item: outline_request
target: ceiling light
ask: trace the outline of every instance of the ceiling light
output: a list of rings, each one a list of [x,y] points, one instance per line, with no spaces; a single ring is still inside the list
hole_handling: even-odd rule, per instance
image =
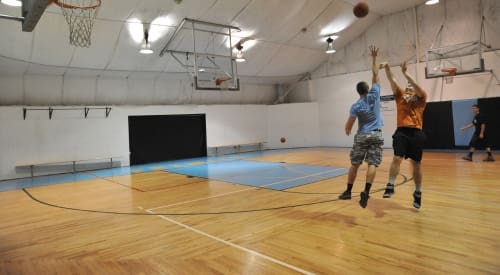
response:
[[[18,7],[22,6],[22,2],[19,0],[1,0],[1,4],[2,3],[6,5],[17,7]]]
[[[142,54],[151,54],[155,52],[151,49],[151,45],[148,40],[148,33],[146,29],[144,32],[144,40],[141,47],[140,52]]]
[[[239,42],[236,46],[237,51],[238,49],[235,60],[237,62],[245,62],[246,60],[246,59],[243,54],[243,47]]]
[[[427,5],[432,5],[440,3],[439,2],[439,0],[428,0],[424,3]]]
[[[145,41],[142,45],[140,51],[141,54],[153,54],[154,52],[151,48],[151,47],[150,43]]]
[[[331,53],[335,53],[336,51],[333,47],[333,42],[334,40],[330,37],[328,37],[326,41],[327,42],[327,46],[326,53],[331,54]]]

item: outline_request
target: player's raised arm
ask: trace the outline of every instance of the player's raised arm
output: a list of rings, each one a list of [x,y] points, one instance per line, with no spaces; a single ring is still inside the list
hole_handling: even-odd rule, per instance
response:
[[[386,62],[384,62],[380,64],[380,68],[384,68],[386,73],[386,75],[389,81],[394,95],[396,95],[396,94],[398,90],[398,85],[396,80],[392,72],[388,63]]]
[[[379,72],[379,68],[377,64],[376,63],[376,59],[378,52],[379,49],[373,45],[371,45],[370,47],[369,45],[370,54],[372,58],[372,84],[375,83],[379,84],[379,75],[378,77]]]
[[[417,96],[421,98],[424,97],[426,97],[426,93],[424,89],[419,85],[407,71],[407,65],[406,61],[401,64],[401,69],[403,74],[408,81],[414,88],[414,90]]]

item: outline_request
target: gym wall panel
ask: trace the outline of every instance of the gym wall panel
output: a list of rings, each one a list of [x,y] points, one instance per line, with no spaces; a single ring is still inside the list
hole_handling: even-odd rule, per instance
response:
[[[128,86],[125,78],[119,77],[97,77],[97,89],[95,93],[95,100],[97,105],[106,105],[111,104],[116,105],[125,104],[126,102]]]
[[[319,120],[318,103],[296,103],[294,104],[282,104],[269,106],[267,112],[267,129],[268,135],[266,147],[273,149],[280,148],[311,147],[320,145],[319,126]],[[280,137],[285,137],[287,142],[283,143],[280,142]]]
[[[95,97],[96,87],[96,77],[65,77],[63,84],[63,96],[62,103],[66,105],[95,105],[96,103]]]
[[[25,100],[32,103],[29,105],[58,105],[62,104],[63,76],[45,75],[25,75],[24,78]]]
[[[0,105],[9,105],[22,104],[24,96],[23,81],[23,77],[18,75],[13,75],[11,76],[0,76],[0,83],[2,83],[0,90]]]
[[[463,132],[459,129],[472,122],[474,115],[471,109],[472,105],[477,103],[477,99],[468,99],[466,100],[456,100],[452,101],[453,118],[454,130],[455,142],[455,146],[462,147],[467,147],[472,136],[475,129],[469,129]]]

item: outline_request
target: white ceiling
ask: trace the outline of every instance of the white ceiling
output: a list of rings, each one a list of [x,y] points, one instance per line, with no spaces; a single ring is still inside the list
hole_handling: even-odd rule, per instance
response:
[[[250,37],[257,43],[245,52],[247,62],[238,64],[238,72],[241,76],[263,78],[278,78],[298,76],[314,70],[330,57],[324,51],[326,47],[325,34],[337,32],[340,38],[333,43],[339,49],[360,35],[380,17],[423,4],[424,0],[364,0],[370,6],[370,13],[366,18],[358,19],[353,16],[352,10],[355,0],[183,0],[179,5],[173,0],[102,0],[102,5],[98,13],[92,32],[92,44],[90,48],[80,48],[69,45],[68,26],[58,6],[52,5],[48,7],[33,32],[21,32],[21,22],[0,18],[0,74],[29,74],[33,73],[50,74],[78,73],[99,75],[112,73],[126,75],[130,73],[159,74],[182,72],[182,68],[168,54],[161,57],[158,54],[172,35],[176,27],[183,18],[189,18],[239,27],[243,31],[235,34],[237,42],[240,38]],[[138,52],[141,43],[134,40],[129,30],[128,23],[134,18],[150,24],[156,17],[167,17],[167,26],[163,26],[165,34],[151,44],[156,53],[152,55],[142,55]],[[20,16],[20,9],[0,4],[0,15]]]

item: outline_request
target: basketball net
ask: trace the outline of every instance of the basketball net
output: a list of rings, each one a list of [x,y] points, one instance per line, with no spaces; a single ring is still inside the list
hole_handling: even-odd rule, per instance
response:
[[[54,3],[61,7],[62,12],[69,26],[70,40],[70,44],[79,47],[90,47],[91,43],[91,33],[97,11],[101,4],[101,0],[54,0]]]
[[[457,68],[444,68],[440,71],[447,73],[448,73],[448,75],[444,77],[446,85],[447,84],[452,84],[453,82],[453,78],[456,74],[457,70]]]

